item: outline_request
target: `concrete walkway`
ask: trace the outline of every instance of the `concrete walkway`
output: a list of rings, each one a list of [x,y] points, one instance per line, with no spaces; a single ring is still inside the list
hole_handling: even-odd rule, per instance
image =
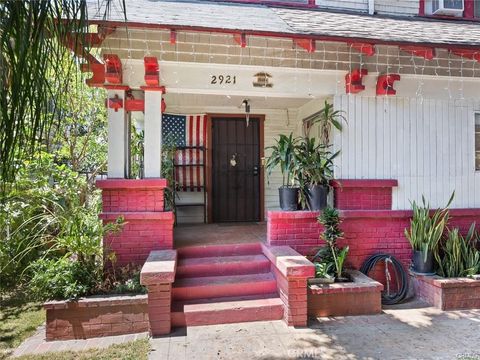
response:
[[[299,329],[289,328],[281,321],[276,321],[193,327],[186,329],[178,329],[169,336],[151,339],[152,349],[150,359],[168,360],[181,359],[200,359],[211,360],[216,359],[241,360],[258,359],[262,360],[291,359],[330,359],[334,360],[373,359],[391,360],[396,359],[457,359],[480,360],[480,310],[443,312],[417,302],[385,309],[382,315],[336,318],[312,319],[308,328]],[[130,335],[84,340],[44,342],[43,333],[39,332],[20,346],[14,355],[64,350],[78,350],[96,347],[101,347],[145,337],[146,334]]]

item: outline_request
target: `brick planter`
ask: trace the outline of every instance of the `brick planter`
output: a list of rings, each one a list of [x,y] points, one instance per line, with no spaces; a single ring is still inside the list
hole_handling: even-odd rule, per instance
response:
[[[147,304],[147,295],[123,295],[121,296],[98,296],[81,299],[77,301],[53,301],[45,303],[44,307],[46,311],[46,341],[58,340],[81,339],[144,332],[149,331],[149,322]]]
[[[417,275],[412,273],[411,276],[414,290],[417,297],[425,301],[431,305],[443,310],[476,309],[480,309],[480,279],[460,278],[444,278],[437,276],[429,276]]]
[[[352,278],[353,282],[316,285],[309,285],[308,290],[308,315],[317,317],[326,316],[337,316],[358,315],[377,314],[381,312],[381,292],[384,286],[378,282],[371,279],[358,271],[353,270],[348,272]]]

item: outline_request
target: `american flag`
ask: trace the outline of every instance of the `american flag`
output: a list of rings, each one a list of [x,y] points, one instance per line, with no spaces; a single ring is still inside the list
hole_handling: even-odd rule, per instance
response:
[[[179,148],[176,153],[174,162],[178,165],[175,169],[175,177],[177,182],[177,186],[184,191],[201,191],[204,185],[203,170],[203,166],[184,166],[186,165],[205,164],[205,151],[198,149],[193,149],[189,147],[205,147],[207,134],[206,115],[183,115],[163,114],[162,121],[162,137],[167,141],[171,141]],[[186,149],[182,149],[182,147],[187,147]]]

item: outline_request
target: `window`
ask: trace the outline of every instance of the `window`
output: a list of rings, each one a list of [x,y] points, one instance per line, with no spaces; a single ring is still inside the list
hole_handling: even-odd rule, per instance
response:
[[[450,17],[457,18],[473,19],[480,20],[480,0],[420,0],[420,15],[435,16],[435,17],[450,18]]]
[[[476,171],[480,171],[480,113],[476,113],[475,116],[475,169]]]

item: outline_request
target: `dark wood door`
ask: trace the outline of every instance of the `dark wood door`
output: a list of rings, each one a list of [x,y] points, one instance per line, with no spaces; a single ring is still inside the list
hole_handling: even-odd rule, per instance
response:
[[[244,222],[260,220],[260,177],[260,119],[251,117],[247,128],[245,117],[212,117],[212,212],[213,222]]]

